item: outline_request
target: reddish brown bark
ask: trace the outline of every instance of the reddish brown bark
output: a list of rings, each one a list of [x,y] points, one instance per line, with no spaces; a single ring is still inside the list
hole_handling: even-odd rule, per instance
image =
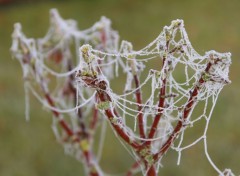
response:
[[[140,83],[139,78],[137,75],[134,75],[134,80],[136,89],[137,89],[135,93],[136,95],[136,101],[139,105],[138,106],[138,112],[139,110],[138,116],[139,132],[141,138],[146,138],[144,129],[143,118],[142,106],[140,106],[142,103],[142,97],[141,90],[139,88]]]

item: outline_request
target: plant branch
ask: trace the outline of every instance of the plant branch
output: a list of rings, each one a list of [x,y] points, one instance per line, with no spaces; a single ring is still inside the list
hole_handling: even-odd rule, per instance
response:
[[[116,116],[119,117],[119,115],[118,115],[116,110],[115,109],[111,110],[111,108],[108,108],[104,110],[105,114],[108,118],[108,119],[115,130],[122,139],[131,146],[136,149],[138,149],[140,146],[136,141],[130,138],[131,135],[130,135],[124,131],[125,126],[121,127],[116,123],[113,122],[113,118]],[[98,90],[97,92],[100,100],[102,101],[100,102],[105,102],[110,101],[109,96],[107,93],[101,90]]]
[[[138,116],[139,132],[141,138],[146,138],[144,128],[143,117],[142,106],[140,106],[142,103],[142,97],[141,90],[139,88],[140,83],[139,78],[137,74],[134,74],[134,79],[136,90],[135,95],[136,93],[136,100],[138,104],[138,112],[139,110]]]
[[[168,139],[163,145],[158,153],[154,155],[154,159],[156,160],[163,155],[167,151],[179,134],[179,133],[183,127],[185,127],[184,123],[188,117],[189,113],[191,112],[195,102],[196,97],[197,97],[202,84],[205,82],[206,82],[203,77],[204,74],[209,72],[210,68],[211,68],[212,64],[210,61],[206,66],[205,71],[201,76],[197,83],[192,92],[192,94],[190,90],[190,98],[189,98],[187,103],[183,111],[182,118],[180,119],[179,120],[171,135],[170,135]]]
[[[164,75],[162,80],[162,84],[159,95],[159,100],[157,114],[155,117],[149,133],[148,138],[151,139],[153,138],[156,132],[157,127],[161,118],[163,110],[164,110],[164,105],[166,90],[167,75],[167,71],[165,66],[167,57],[167,54],[166,54],[163,56],[162,67]],[[169,46],[169,40],[167,40],[166,45],[166,49],[165,53],[167,53]],[[148,145],[152,142],[150,141],[149,141],[145,144]]]

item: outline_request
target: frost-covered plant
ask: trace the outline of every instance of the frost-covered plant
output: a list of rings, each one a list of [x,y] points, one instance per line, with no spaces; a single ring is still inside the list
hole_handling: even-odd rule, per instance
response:
[[[87,175],[93,176],[104,175],[99,165],[104,139],[104,133],[107,121],[111,127],[113,131],[136,161],[126,173],[129,176],[141,171],[143,175],[154,176],[158,173],[162,159],[169,149],[177,151],[179,156],[177,163],[180,164],[181,152],[203,140],[206,156],[213,168],[221,175],[233,175],[230,169],[221,170],[212,162],[207,149],[207,131],[211,116],[219,94],[225,84],[231,83],[228,77],[229,67],[231,63],[231,53],[219,53],[215,51],[209,51],[203,56],[199,55],[193,48],[189,40],[182,20],[173,20],[170,26],[166,26],[157,38],[143,49],[135,50],[130,42],[122,41],[120,47],[118,33],[112,29],[110,21],[104,17],[87,30],[78,30],[76,22],[72,20],[63,20],[55,10],[51,10],[51,27],[45,37],[40,39],[29,39],[22,33],[20,24],[16,24],[13,36],[13,43],[11,49],[13,56],[18,59],[22,66],[26,96],[26,115],[28,119],[28,93],[31,92],[53,115],[53,130],[57,139],[64,147],[65,151],[80,160],[83,164]],[[186,129],[191,128],[201,120],[206,121],[203,135],[189,144],[184,144],[184,136]],[[118,80],[120,76],[126,79],[125,84],[119,83],[119,87],[123,89],[120,94],[112,88],[112,82]],[[103,128],[99,139],[95,138],[95,134],[98,127]],[[99,141],[98,153],[94,153],[93,146]]]

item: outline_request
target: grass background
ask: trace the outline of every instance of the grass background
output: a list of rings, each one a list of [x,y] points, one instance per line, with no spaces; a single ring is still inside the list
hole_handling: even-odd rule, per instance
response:
[[[230,77],[232,84],[225,87],[220,96],[214,112],[208,133],[209,152],[213,160],[221,170],[227,167],[232,169],[236,175],[240,174],[240,132],[239,128],[240,120],[240,81],[239,77],[240,73],[240,0],[234,0],[171,0],[131,0],[68,0],[36,1],[4,5],[0,5],[0,176],[34,176],[43,175],[58,176],[75,175],[84,176],[82,165],[72,158],[63,154],[63,148],[56,142],[51,129],[51,114],[43,111],[39,103],[32,97],[31,102],[31,122],[26,122],[24,118],[24,94],[21,69],[19,64],[16,60],[12,60],[9,51],[11,44],[11,35],[14,22],[21,22],[25,33],[30,37],[43,37],[49,25],[49,9],[57,8],[63,17],[77,20],[80,30],[89,27],[103,15],[111,19],[113,23],[113,28],[119,31],[121,38],[132,42],[136,49],[140,49],[154,39],[161,31],[164,25],[169,25],[171,20],[179,18],[184,20],[189,37],[195,49],[200,53],[213,49],[220,52],[231,52],[233,64],[230,69]],[[198,176],[207,175],[218,175],[208,163],[203,151],[203,143],[199,143],[192,148],[183,152],[181,166],[176,166],[176,153],[170,151],[163,161],[164,167],[160,170],[159,175],[194,175]],[[112,135],[107,135],[106,143],[101,164],[108,173],[120,173],[130,166],[132,160]]]

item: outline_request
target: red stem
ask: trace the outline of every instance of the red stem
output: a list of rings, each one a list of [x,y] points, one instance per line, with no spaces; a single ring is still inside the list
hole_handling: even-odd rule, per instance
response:
[[[70,137],[71,135],[72,137],[74,133],[73,132],[64,119],[60,119],[59,122],[61,126],[68,135]],[[51,97],[48,93],[45,93],[45,97],[47,100],[50,106],[51,105],[53,107],[55,107],[54,103]],[[54,110],[52,110],[53,113],[55,117],[59,119],[59,114],[60,116],[59,112],[58,112]]]
[[[147,176],[157,176],[156,170],[153,165],[148,169],[147,174]]]
[[[93,117],[91,122],[90,123],[90,128],[91,130],[95,129],[96,125],[97,125],[98,117],[98,110],[94,105],[93,110]],[[96,98],[96,103],[97,101],[97,96]]]
[[[139,110],[138,117],[139,131],[141,139],[142,138],[146,138],[144,128],[143,119],[142,106],[141,108],[142,100],[142,95],[140,90],[139,87],[140,83],[139,78],[135,73],[134,78],[136,90],[136,100],[139,105],[138,106],[138,112]]]
[[[164,107],[165,96],[166,88],[166,81],[167,81],[165,77],[162,81],[162,86],[160,90],[159,96],[158,111],[157,115],[155,117],[154,121],[152,125],[149,133],[148,138],[151,139],[153,138],[156,132],[157,127],[159,122],[161,118]],[[163,60],[163,64],[162,69],[164,66],[166,58],[164,56]],[[147,140],[146,145],[149,145],[151,142],[152,141],[148,141]],[[166,70],[164,70],[164,74],[166,74]]]
[[[165,85],[166,83],[166,79],[163,80],[163,85],[160,90],[159,98],[158,111],[157,115],[156,115],[150,131],[148,138],[151,139],[154,137],[158,124],[161,118],[164,107],[164,103],[165,97],[164,99],[166,89]]]
[[[141,146],[135,141],[129,137],[130,135],[123,130],[125,128],[123,127],[118,126],[120,125],[115,124],[112,122],[112,118],[116,116],[119,117],[116,110],[114,109],[113,111],[109,108],[105,110],[105,113],[111,123],[111,124],[120,137],[127,143],[134,148],[137,149]],[[110,96],[106,93],[101,91],[98,91],[98,94],[99,98],[102,102],[109,101],[108,97]],[[113,113],[114,111],[114,115]]]

